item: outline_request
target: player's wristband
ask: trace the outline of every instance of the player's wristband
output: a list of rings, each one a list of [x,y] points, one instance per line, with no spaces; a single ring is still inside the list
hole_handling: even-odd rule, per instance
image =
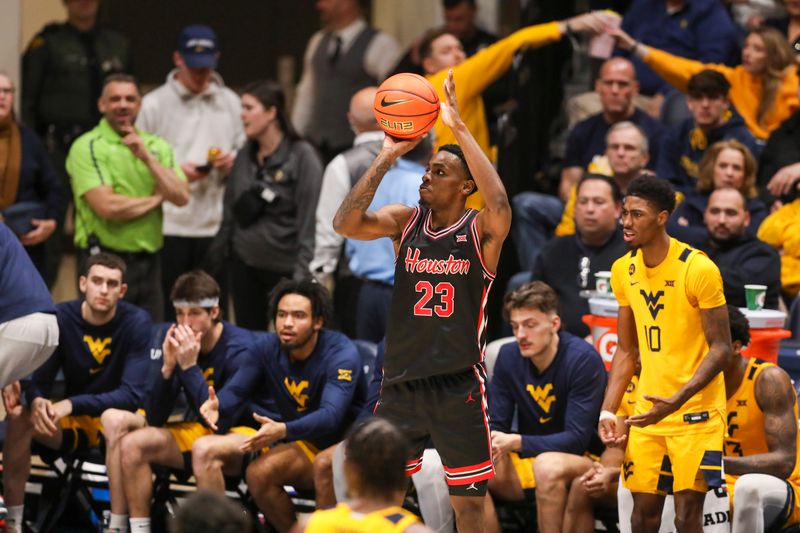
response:
[[[610,411],[606,410],[602,410],[600,413],[599,418],[599,422],[603,422],[605,420],[612,420],[616,421],[616,415]]]

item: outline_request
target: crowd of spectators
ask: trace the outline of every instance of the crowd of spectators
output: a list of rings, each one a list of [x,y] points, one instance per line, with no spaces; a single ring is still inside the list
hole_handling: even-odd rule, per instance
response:
[[[594,433],[606,376],[583,321],[595,276],[627,251],[619,219],[628,185],[643,174],[671,182],[679,201],[666,226],[671,236],[705,252],[721,270],[727,303],[745,307],[745,284],[766,284],[765,308],[789,310],[800,291],[800,86],[800,1],[726,2],[719,0],[633,0],[616,28],[595,12],[526,27],[499,39],[477,26],[475,0],[444,0],[445,25],[422,34],[404,54],[395,38],[370,26],[357,0],[317,0],[321,28],[308,42],[294,102],[275,80],[257,80],[234,92],[216,71],[222,47],[212,27],[189,25],[179,35],[165,83],[144,95],[132,72],[126,37],[97,25],[98,1],[65,0],[69,20],[46,26],[30,43],[22,60],[23,92],[0,70],[0,276],[0,377],[9,425],[4,451],[3,484],[11,531],[20,531],[32,440],[65,454],[104,443],[111,493],[110,531],[149,531],[152,464],[193,471],[199,488],[223,492],[225,475],[243,475],[267,521],[284,531],[297,521],[283,484],[317,490],[324,505],[333,502],[325,480],[336,475],[334,450],[353,421],[372,411],[381,375],[364,375],[354,339],[378,346],[385,334],[394,281],[395,251],[389,239],[365,242],[342,238],[332,229],[333,214],[381,148],[383,135],[371,111],[377,85],[392,72],[415,71],[425,75],[443,99],[443,82],[452,68],[462,117],[486,155],[495,156],[496,105],[509,97],[501,81],[514,67],[514,55],[568,38],[574,43],[601,34],[613,37],[617,49],[598,66],[592,89],[565,102],[568,127],[556,195],[530,187],[514,196],[512,235],[518,263],[508,285],[503,315],[517,339],[502,348],[488,392],[498,475],[488,489],[499,500],[518,500],[535,487],[541,530],[580,530],[582,513],[616,492],[591,485],[620,474],[619,458],[606,456]],[[430,155],[454,138],[440,120],[425,140],[396,163],[376,191],[371,210],[394,202],[414,206]],[[80,298],[55,305],[47,298],[64,248],[65,226],[72,228]],[[8,336],[27,326],[36,331],[14,350],[32,353],[14,369]],[[181,393],[189,405],[182,423],[166,422]],[[65,398],[49,398],[58,370],[64,371]],[[486,530],[499,530],[495,515],[489,513]],[[467,206],[483,205],[478,191]],[[605,457],[593,464],[584,453]],[[54,341],[53,314],[61,339]],[[12,110],[20,98],[21,118]]]

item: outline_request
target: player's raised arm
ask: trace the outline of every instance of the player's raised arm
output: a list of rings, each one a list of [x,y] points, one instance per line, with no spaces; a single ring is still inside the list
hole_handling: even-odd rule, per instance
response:
[[[608,383],[602,406],[598,430],[601,439],[606,446],[614,446],[623,444],[627,433],[625,428],[618,427],[618,421],[616,414],[625,391],[635,372],[638,340],[634,315],[630,306],[620,306],[618,314],[618,342],[609,376]]]
[[[451,69],[444,83],[445,101],[441,107],[441,116],[444,123],[450,128],[463,152],[470,172],[487,205],[476,218],[480,235],[484,260],[490,269],[495,270],[503,242],[509,231],[511,223],[511,208],[505,188],[491,161],[488,159],[460,116],[452,70]]]
[[[396,241],[399,237],[405,224],[413,211],[411,207],[395,204],[385,206],[374,212],[367,210],[384,176],[394,164],[397,159],[411,150],[421,141],[422,137],[406,140],[397,139],[386,135],[381,150],[369,168],[350,191],[338,209],[333,221],[334,230],[344,237],[361,240],[370,240],[382,237],[390,237]]]

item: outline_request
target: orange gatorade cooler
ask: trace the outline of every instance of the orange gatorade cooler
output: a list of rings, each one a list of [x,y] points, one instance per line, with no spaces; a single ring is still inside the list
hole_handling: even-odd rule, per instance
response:
[[[777,364],[780,340],[791,336],[791,332],[783,328],[787,316],[783,311],[769,309],[751,310],[744,308],[739,308],[747,318],[750,325],[751,342],[742,352],[743,356],[762,359]]]
[[[602,357],[607,370],[610,369],[612,360],[617,346],[617,326],[618,304],[615,298],[611,297],[593,297],[589,299],[590,314],[582,317],[583,322],[590,327],[594,346]]]

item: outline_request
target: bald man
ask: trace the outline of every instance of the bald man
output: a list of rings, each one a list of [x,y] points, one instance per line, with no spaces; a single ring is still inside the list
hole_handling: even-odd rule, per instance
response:
[[[356,136],[352,147],[334,158],[327,166],[324,171],[320,197],[316,213],[315,252],[310,267],[315,276],[330,289],[332,285],[333,273],[337,270],[338,261],[344,239],[333,230],[332,221],[337,210],[353,185],[368,168],[381,148],[384,134],[378,125],[373,112],[373,103],[377,87],[369,86],[358,91],[351,97],[347,118],[351,128]]]
[[[595,91],[601,102],[602,110],[575,125],[568,135],[559,189],[559,197],[528,191],[516,195],[512,201],[515,215],[512,225],[512,237],[519,254],[520,266],[523,271],[531,271],[537,250],[551,237],[564,212],[564,205],[570,197],[570,193],[585,171],[604,173],[603,169],[591,164],[595,158],[601,158],[606,150],[606,137],[612,125],[624,121],[632,122],[643,131],[649,141],[650,157],[647,167],[653,169],[664,128],[659,122],[635,106],[634,101],[638,94],[638,84],[633,64],[625,58],[614,57],[604,62],[595,83]]]

